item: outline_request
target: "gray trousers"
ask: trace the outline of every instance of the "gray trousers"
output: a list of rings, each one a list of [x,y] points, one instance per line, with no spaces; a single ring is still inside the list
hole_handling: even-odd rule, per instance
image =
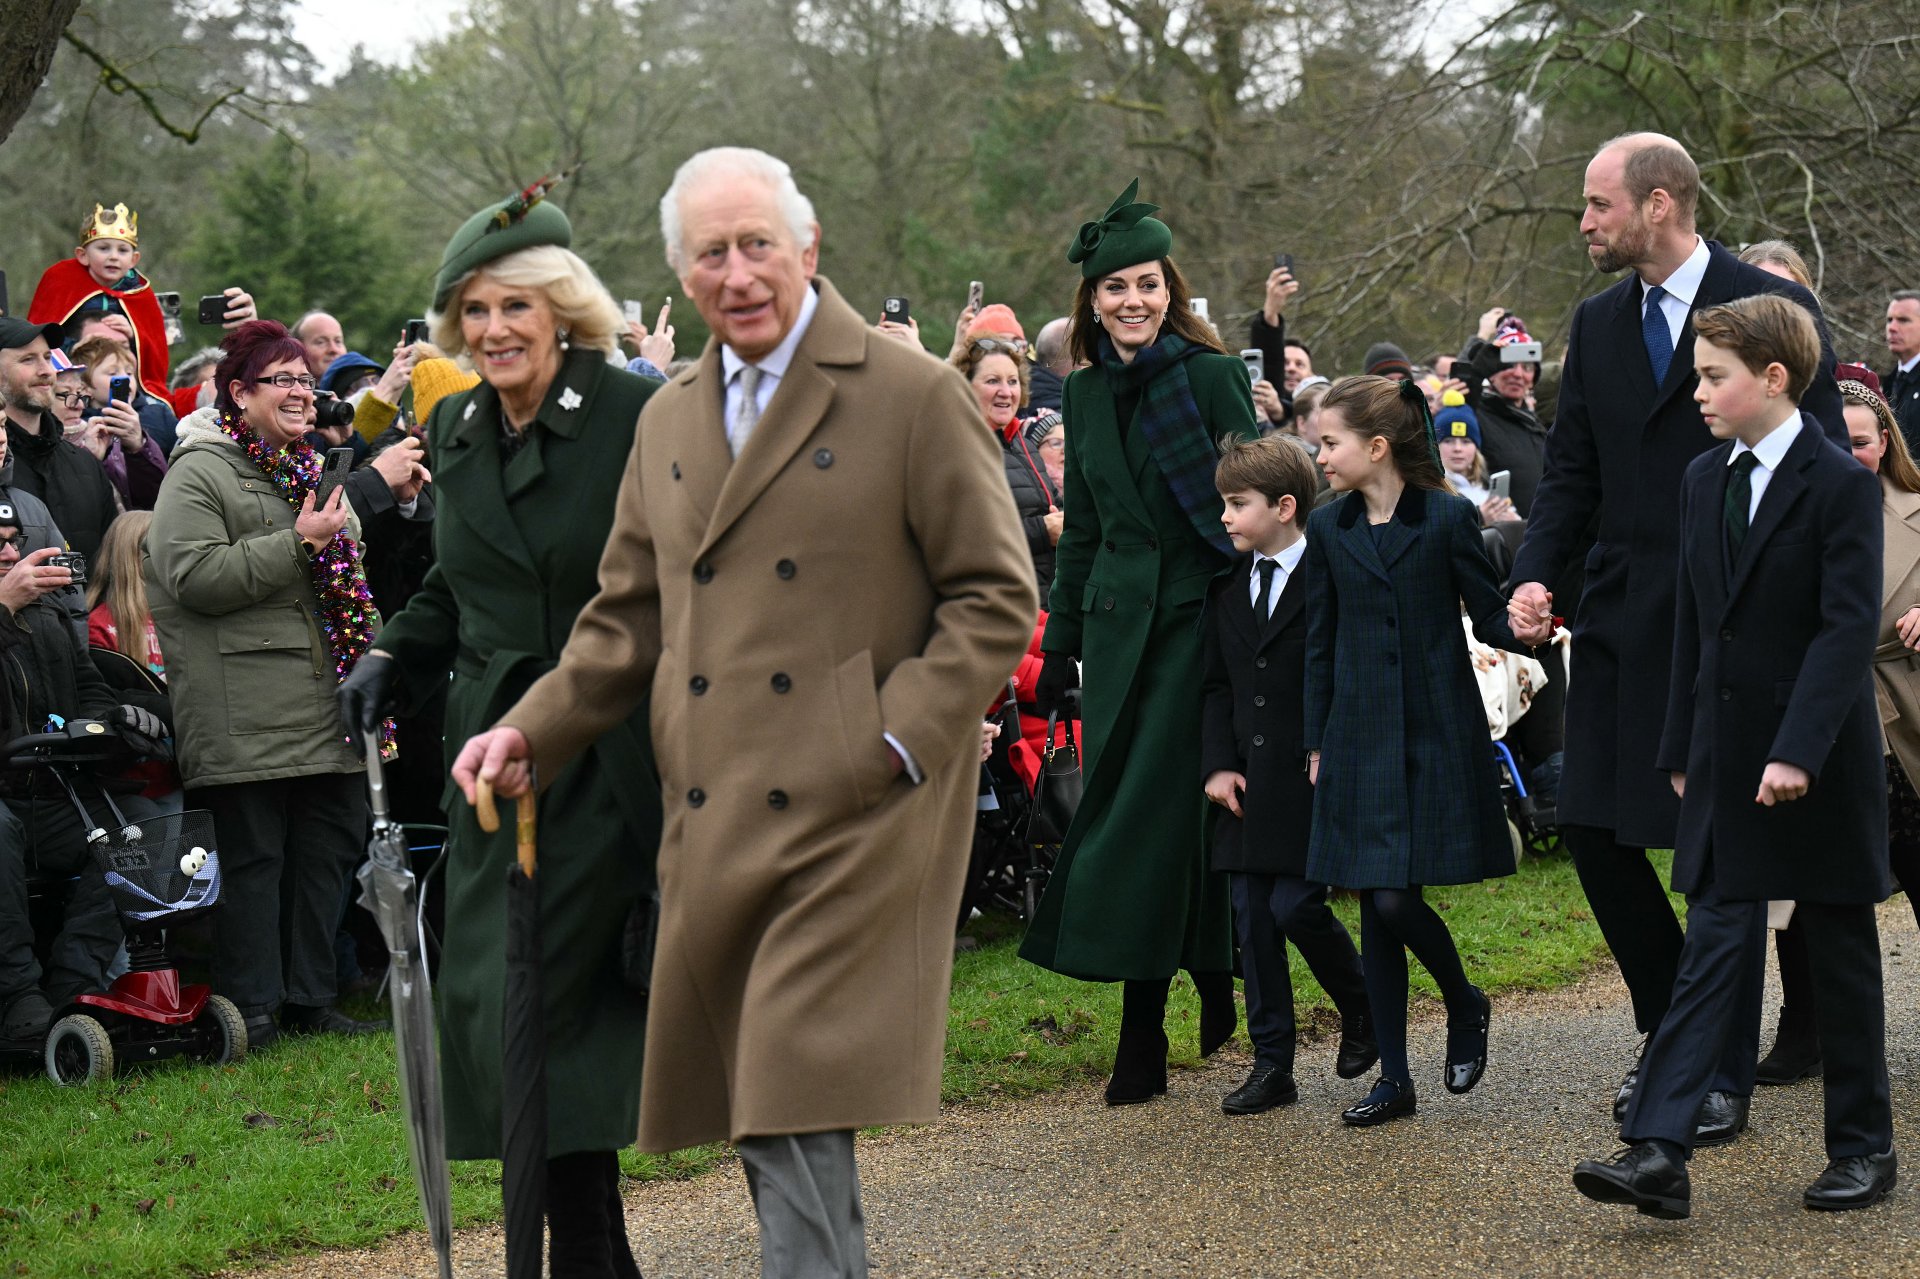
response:
[[[759,1220],[763,1279],[867,1279],[868,1265],[853,1132],[842,1131],[744,1138],[738,1146]]]

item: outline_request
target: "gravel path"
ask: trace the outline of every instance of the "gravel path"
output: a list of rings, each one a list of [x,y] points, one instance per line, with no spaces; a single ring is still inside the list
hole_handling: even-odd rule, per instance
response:
[[[1331,1045],[1304,1051],[1297,1066],[1300,1103],[1259,1117],[1227,1119],[1217,1104],[1249,1066],[1238,1056],[1174,1076],[1166,1099],[1109,1112],[1094,1086],[986,1108],[951,1109],[936,1126],[863,1138],[861,1156],[874,1273],[878,1276],[1204,1276],[1681,1275],[1920,1275],[1920,973],[1920,940],[1904,897],[1882,909],[1895,1114],[1910,1181],[1883,1205],[1865,1212],[1817,1215],[1800,1208],[1799,1192],[1822,1168],[1818,1083],[1759,1091],[1750,1132],[1734,1145],[1694,1159],[1694,1218],[1670,1224],[1585,1201],[1569,1184],[1574,1160],[1614,1148],[1606,1100],[1634,1045],[1622,989],[1609,977],[1544,996],[1495,1001],[1490,1072],[1472,1095],[1453,1098],[1439,1084],[1444,1028],[1436,1018],[1415,1026],[1413,1044],[1420,1115],[1370,1132],[1342,1129],[1336,1115],[1365,1089],[1334,1078]],[[626,1199],[636,1254],[652,1279],[758,1275],[753,1215],[737,1162],[695,1181],[635,1186]],[[263,1272],[284,1279],[431,1275],[424,1235],[408,1235],[371,1250],[292,1259]],[[459,1235],[456,1271],[464,1277],[499,1274],[501,1235],[484,1228]]]

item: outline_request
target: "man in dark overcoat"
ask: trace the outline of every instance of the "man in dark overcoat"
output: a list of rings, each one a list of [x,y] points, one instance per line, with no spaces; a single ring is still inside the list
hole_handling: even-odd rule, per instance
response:
[[[1688,463],[1715,443],[1691,397],[1696,384],[1689,320],[1701,308],[1762,292],[1783,293],[1819,318],[1818,303],[1805,288],[1749,265],[1695,232],[1699,171],[1679,143],[1658,134],[1631,134],[1605,144],[1586,169],[1582,230],[1591,260],[1602,272],[1629,272],[1619,283],[1580,304],[1573,316],[1555,423],[1547,440],[1546,467],[1510,581],[1516,635],[1542,643],[1552,632],[1552,588],[1584,553],[1585,587],[1572,627],[1564,770],[1558,797],[1558,820],[1591,907],[1630,991],[1638,1029],[1651,1036],[1667,1010],[1676,974],[1683,934],[1645,850],[1674,845],[1678,804],[1654,758],[1662,727],[1662,701],[1643,690],[1666,688],[1671,662],[1680,481]],[[1759,1028],[1748,1067],[1717,1078],[1702,1117],[1702,1141],[1729,1141],[1744,1129]],[[1826,328],[1821,320],[1822,361],[1801,406],[1844,449],[1847,440]],[[1619,1116],[1636,1080],[1637,1060],[1615,1098]]]

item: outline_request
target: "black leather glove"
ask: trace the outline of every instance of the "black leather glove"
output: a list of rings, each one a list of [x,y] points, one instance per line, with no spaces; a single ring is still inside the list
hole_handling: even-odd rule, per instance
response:
[[[397,694],[397,670],[394,658],[370,650],[362,656],[339,686],[337,694],[341,718],[350,737],[357,741],[363,737],[370,737],[378,732],[380,722],[392,714]]]
[[[1048,652],[1043,655],[1043,667],[1036,683],[1035,700],[1041,713],[1056,714],[1068,719],[1072,709],[1068,695],[1080,685],[1077,660],[1069,654]]]
[[[121,738],[139,754],[151,758],[168,758],[172,754],[165,742],[168,732],[165,724],[158,715],[144,708],[124,703],[110,714],[109,721],[119,726]]]

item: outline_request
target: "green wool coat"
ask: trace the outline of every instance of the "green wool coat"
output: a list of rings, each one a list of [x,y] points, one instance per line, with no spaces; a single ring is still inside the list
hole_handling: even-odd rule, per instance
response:
[[[1058,972],[1087,980],[1164,979],[1178,970],[1217,972],[1231,969],[1231,919],[1226,877],[1208,869],[1209,807],[1200,786],[1203,643],[1201,617],[1209,583],[1230,561],[1203,539],[1175,499],[1139,430],[1122,426],[1106,376],[1097,366],[1070,374],[1062,394],[1067,446],[1062,534],[1043,650],[1082,658],[1084,795],[1021,951],[1023,958]],[[1241,360],[1203,353],[1185,363],[1203,431],[1211,438],[1257,435],[1250,382]]]
[[[520,453],[502,466],[498,396],[486,383],[438,403],[427,426],[437,508],[434,564],[421,590],[383,629],[375,644],[397,660],[405,699],[418,699],[451,676],[445,723],[447,764],[469,737],[488,727],[554,664],[581,609],[597,591],[597,567],[612,524],[616,496],[642,407],[656,385],[609,365],[598,352],[575,350],[566,360]],[[661,813],[644,703],[546,784],[538,810],[551,1155],[625,1147],[637,1130],[646,1005],[619,977],[620,945],[624,921],[653,886]],[[499,1158],[506,875],[514,854],[514,824],[505,812],[500,833],[484,835],[460,791],[450,784],[444,802],[450,824],[445,939],[437,992],[449,1157]]]

